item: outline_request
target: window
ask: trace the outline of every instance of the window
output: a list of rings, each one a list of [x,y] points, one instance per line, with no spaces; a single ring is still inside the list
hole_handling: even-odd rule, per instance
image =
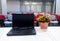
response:
[[[21,8],[20,6],[21,10],[21,12],[41,12],[41,10],[42,2],[24,2],[26,3],[23,2],[21,6],[20,4]]]
[[[46,2],[46,12],[51,12],[51,3],[50,2]]]

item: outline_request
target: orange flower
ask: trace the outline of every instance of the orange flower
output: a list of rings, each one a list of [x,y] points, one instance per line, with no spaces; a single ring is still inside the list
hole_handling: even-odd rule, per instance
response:
[[[41,16],[37,18],[37,21],[40,22],[49,22],[49,24],[51,20],[50,19],[48,16]]]

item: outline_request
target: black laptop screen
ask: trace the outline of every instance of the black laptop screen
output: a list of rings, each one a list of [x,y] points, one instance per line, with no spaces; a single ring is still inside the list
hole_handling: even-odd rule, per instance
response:
[[[34,15],[32,14],[13,14],[12,22],[12,26],[16,28],[23,28],[24,27],[25,28],[34,26]]]

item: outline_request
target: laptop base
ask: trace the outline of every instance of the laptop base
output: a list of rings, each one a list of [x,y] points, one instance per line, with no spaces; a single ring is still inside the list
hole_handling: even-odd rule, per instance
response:
[[[21,30],[15,29],[13,29],[9,31],[7,35],[8,36],[12,36],[23,35],[36,35],[35,29],[19,29]]]

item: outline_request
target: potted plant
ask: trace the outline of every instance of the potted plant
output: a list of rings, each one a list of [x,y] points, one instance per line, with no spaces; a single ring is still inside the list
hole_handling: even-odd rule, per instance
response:
[[[37,20],[39,24],[41,29],[47,29],[48,27],[49,22],[50,24],[50,18],[47,16],[39,16],[37,19]]]

